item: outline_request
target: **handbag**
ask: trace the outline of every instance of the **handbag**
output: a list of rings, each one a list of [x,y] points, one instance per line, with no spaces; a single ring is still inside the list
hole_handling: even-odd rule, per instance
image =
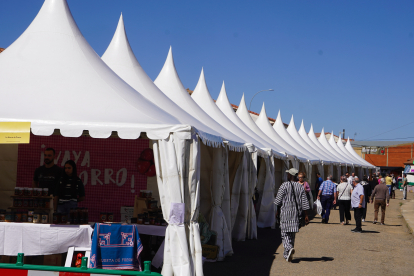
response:
[[[343,194],[347,188],[349,184],[348,182],[347,185],[341,194],[338,198],[339,201],[340,196],[341,198]]]
[[[301,214],[299,211],[298,204],[297,204],[295,192],[293,184],[289,181],[290,185],[291,183],[292,190],[294,197],[295,202],[297,211],[298,212],[299,224],[299,229],[306,226],[305,217],[303,215],[303,211]]]

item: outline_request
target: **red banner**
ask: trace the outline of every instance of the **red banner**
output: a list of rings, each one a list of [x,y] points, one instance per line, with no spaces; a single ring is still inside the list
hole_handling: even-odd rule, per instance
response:
[[[140,189],[146,189],[147,183],[147,176],[140,174],[137,169],[137,165],[140,154],[143,150],[149,147],[149,140],[145,139],[129,140],[117,138],[99,139],[82,136],[78,138],[67,138],[59,135],[45,136],[37,136],[31,135],[30,144],[20,144],[18,150],[17,187],[31,187],[35,169],[43,164],[43,153],[46,148],[51,147],[55,149],[55,164],[63,168],[65,162],[70,159],[76,162],[78,174],[85,186],[85,192],[86,196],[85,201],[79,203],[78,207],[87,207],[89,211],[89,221],[94,222],[98,222],[100,212],[113,212],[115,221],[120,221],[120,212],[121,206],[133,206],[135,197],[139,192]]]

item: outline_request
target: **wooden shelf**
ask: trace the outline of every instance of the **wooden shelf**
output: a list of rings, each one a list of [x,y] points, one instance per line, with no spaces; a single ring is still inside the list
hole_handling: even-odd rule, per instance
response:
[[[51,208],[39,207],[10,207],[7,209],[21,209],[26,210],[30,209],[37,210],[51,210]]]
[[[24,198],[33,199],[53,199],[52,196],[27,196],[21,195],[23,196],[15,195],[10,196],[13,198],[19,198],[26,199]]]

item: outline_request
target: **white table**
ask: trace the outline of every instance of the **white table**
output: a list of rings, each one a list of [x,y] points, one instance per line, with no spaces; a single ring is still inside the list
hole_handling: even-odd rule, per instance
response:
[[[61,225],[45,224],[23,223],[14,223],[0,222],[0,255],[15,256],[19,253],[23,253],[27,256],[42,255],[58,254],[67,252],[69,247],[91,247],[91,237],[93,230],[91,226],[87,225]]]

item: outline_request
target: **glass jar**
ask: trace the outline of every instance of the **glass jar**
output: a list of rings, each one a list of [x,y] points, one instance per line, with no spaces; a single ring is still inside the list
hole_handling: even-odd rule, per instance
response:
[[[42,196],[48,196],[49,194],[49,189],[47,188],[42,188]]]
[[[113,213],[107,213],[107,221],[109,222],[113,222],[114,221],[114,217]]]
[[[49,222],[48,216],[49,217],[48,213],[42,213],[41,218],[41,223],[44,224],[48,224]]]
[[[63,224],[67,224],[68,218],[66,213],[62,213],[61,216],[61,223]]]
[[[143,224],[145,225],[149,225],[150,223],[149,222],[149,218],[148,217],[143,219]]]
[[[38,197],[42,196],[42,188],[35,188],[34,194],[37,198]]]
[[[25,195],[24,194],[24,190],[26,190],[22,187],[19,187],[19,191],[18,195],[21,196]]]
[[[100,213],[99,222],[102,223],[104,222],[107,221],[107,214],[106,212],[102,212]]]
[[[56,213],[53,213],[52,222],[54,224],[58,224],[58,213],[54,212]]]
[[[27,192],[26,196],[33,196],[33,188],[27,188]]]
[[[13,222],[14,220],[14,213],[10,211],[7,211],[5,214],[5,221],[8,222]]]
[[[25,196],[29,196],[29,190],[28,189],[30,188],[27,187],[22,188],[24,189],[23,195]]]
[[[26,212],[22,212],[21,217],[21,222],[27,222],[28,220],[28,213]]]
[[[1,209],[0,212],[0,222],[5,222],[6,212],[6,210]]]
[[[27,222],[29,223],[33,223],[33,216],[28,215],[27,218]]]
[[[20,212],[15,212],[14,215],[14,221],[17,222],[21,222],[22,217],[22,213]]]
[[[23,207],[25,208],[29,207],[29,199],[28,198],[24,198],[23,201]]]
[[[50,206],[50,200],[49,199],[45,199],[44,202],[44,208],[48,208],[49,210]]]
[[[15,187],[14,191],[14,195],[18,196],[19,194],[19,187]]]
[[[33,223],[41,223],[41,214],[38,212],[34,212],[33,217]]]
[[[38,208],[39,206],[39,199],[37,198],[33,198],[32,202],[34,203],[32,204],[34,208]]]

